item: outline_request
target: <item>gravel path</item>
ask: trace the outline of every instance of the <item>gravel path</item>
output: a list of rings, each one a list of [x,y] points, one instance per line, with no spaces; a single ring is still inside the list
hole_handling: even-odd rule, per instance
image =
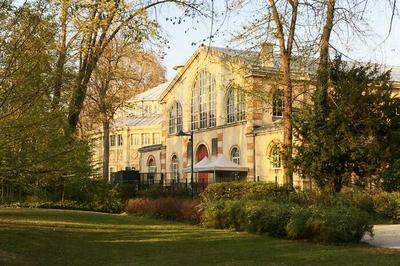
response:
[[[374,228],[374,237],[372,238],[368,235],[364,236],[363,240],[362,241],[375,246],[387,248],[400,249],[400,224],[398,225],[375,225]]]

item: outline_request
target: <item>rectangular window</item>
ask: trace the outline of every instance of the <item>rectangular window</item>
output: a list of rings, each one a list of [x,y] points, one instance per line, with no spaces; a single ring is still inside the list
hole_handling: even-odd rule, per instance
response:
[[[151,143],[151,138],[149,133],[142,133],[142,144],[143,146],[148,145],[152,144]]]
[[[244,120],[246,119],[245,110],[245,98],[243,93],[238,92],[238,98],[237,115],[237,120],[240,121]]]
[[[283,117],[284,104],[282,95],[280,94],[276,94],[273,96],[272,109],[272,116],[275,117]]]
[[[112,147],[116,145],[116,136],[114,135],[110,135],[110,146]]]
[[[218,138],[212,138],[212,155],[217,155],[218,151]]]
[[[212,78],[211,76],[210,78],[210,82],[209,101],[209,126],[212,127],[216,126],[216,96],[215,83]]]
[[[161,142],[161,140],[160,133],[153,133],[153,143],[156,144],[160,144]]]
[[[139,146],[140,144],[140,135],[138,134],[131,134],[130,137],[130,145],[133,146]]]
[[[117,146],[122,146],[123,144],[123,137],[120,133],[118,136],[117,134]]]

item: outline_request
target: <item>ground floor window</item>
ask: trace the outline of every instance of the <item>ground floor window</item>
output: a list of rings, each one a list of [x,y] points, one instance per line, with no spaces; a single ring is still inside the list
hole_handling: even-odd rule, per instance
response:
[[[236,147],[234,147],[231,151],[231,158],[232,162],[237,163],[235,164],[240,164],[240,152],[238,148]]]

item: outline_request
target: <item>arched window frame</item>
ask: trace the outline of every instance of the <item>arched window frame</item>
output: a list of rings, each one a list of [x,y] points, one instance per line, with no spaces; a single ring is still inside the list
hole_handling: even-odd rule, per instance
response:
[[[192,93],[191,106],[191,129],[194,130],[200,128],[216,127],[216,85],[215,78],[208,72],[202,69],[198,74],[194,82]]]
[[[147,164],[149,173],[155,173],[157,172],[157,168],[156,163],[154,156],[150,155],[147,161]]]
[[[179,161],[177,155],[173,155],[171,158],[171,171],[172,179],[174,180],[178,180],[179,178]]]
[[[246,114],[245,97],[244,93],[237,89],[232,88],[228,88],[228,90],[226,96],[226,122],[228,123],[232,123],[245,120],[246,118]]]
[[[271,149],[271,163],[273,168],[276,169],[280,169],[281,167],[281,150],[279,146],[275,144]]]
[[[182,108],[179,102],[174,102],[174,103],[171,108],[169,114],[169,134],[175,134],[181,131],[182,129]]]
[[[231,161],[239,165],[240,165],[240,151],[238,147],[233,147],[231,150]]]

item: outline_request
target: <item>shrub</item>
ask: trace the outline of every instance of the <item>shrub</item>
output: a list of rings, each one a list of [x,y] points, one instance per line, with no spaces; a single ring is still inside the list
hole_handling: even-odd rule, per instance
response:
[[[200,200],[196,199],[198,200],[186,200],[182,202],[181,212],[182,218],[183,220],[188,221],[193,224],[197,224],[201,222],[201,217]]]
[[[332,206],[320,205],[311,207],[312,215],[306,223],[304,234],[306,235],[309,230],[317,242],[332,243],[359,242],[366,232],[372,234],[372,228],[370,216],[364,211],[352,206],[346,205],[340,205]]]
[[[266,201],[259,201],[253,203],[247,207],[247,219],[245,227],[250,232],[263,233],[267,233],[271,236],[276,237],[286,237],[286,227],[291,215],[292,210],[292,206],[288,204],[284,204]]]
[[[224,214],[226,202],[225,201],[219,200],[218,201],[210,202],[209,202],[203,206],[205,206],[202,213],[202,223],[207,226],[210,227],[220,229],[226,228],[227,226],[225,221],[226,219],[225,212]]]
[[[327,243],[358,242],[366,232],[372,233],[372,226],[370,222],[370,217],[368,213],[342,201],[323,202],[322,204],[301,207],[292,203],[282,203],[271,201],[251,200],[218,200],[220,201],[206,203],[203,212],[203,222],[206,226],[210,226],[216,228],[233,228],[237,230],[245,230],[249,232],[261,234],[266,233],[274,237],[287,237],[293,239],[312,239],[321,242]]]
[[[311,218],[312,216],[312,212],[310,208],[299,207],[294,209],[287,225],[286,230],[288,238],[295,239],[309,239],[313,237],[313,233],[310,227]]]
[[[243,200],[225,201],[219,201],[207,204],[203,212],[203,221],[206,226],[210,226],[216,228],[232,228],[239,231],[244,230],[257,234],[267,233],[272,236],[277,237],[281,237],[286,235],[286,225],[289,220],[292,209],[292,206],[288,204],[283,204],[270,201],[247,201]]]
[[[141,198],[131,199],[127,201],[125,209],[127,213],[134,214],[142,215],[170,220],[185,220],[194,223],[199,221],[199,211],[198,209],[199,201],[189,200],[184,200],[177,198],[167,197],[169,198],[149,199],[145,198]]]
[[[277,186],[273,183],[257,182],[225,182],[221,183],[210,184],[202,194],[201,197],[204,202],[214,202],[220,200],[275,200],[279,201],[282,199],[288,199],[290,194],[296,194],[294,190],[287,186]]]
[[[33,208],[56,209],[62,209],[77,210],[94,211],[112,213],[120,213],[122,210],[122,206],[119,202],[114,205],[105,204],[107,205],[92,203],[81,203],[76,201],[68,200],[64,200],[63,202],[59,201],[49,201],[15,202],[7,205],[4,207],[23,208]]]
[[[171,197],[178,198],[187,198],[190,196],[185,188],[176,188],[169,190],[168,190],[161,186],[153,186],[149,188],[138,192],[137,195],[140,198],[147,198],[154,199]]]
[[[362,190],[348,190],[342,192],[338,195],[336,195],[336,199],[338,200],[342,200],[347,204],[352,205],[371,214],[374,214],[374,205],[372,195]]]
[[[373,203],[375,212],[382,217],[398,220],[400,219],[400,192],[380,192],[382,193],[375,194],[373,197]]]

